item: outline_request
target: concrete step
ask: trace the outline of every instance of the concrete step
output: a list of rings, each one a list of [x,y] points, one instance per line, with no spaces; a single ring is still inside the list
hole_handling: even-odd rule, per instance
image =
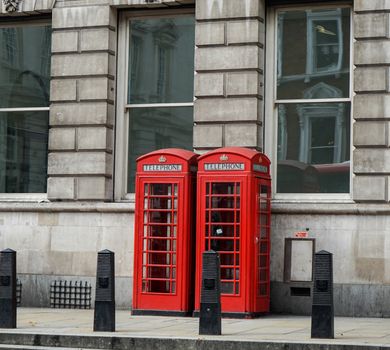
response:
[[[52,347],[38,346],[18,345],[14,345],[0,344],[0,350],[76,350],[76,348]],[[77,350],[88,350],[83,348],[82,348],[77,348]],[[100,350],[98,349],[88,349],[89,350]]]
[[[37,334],[27,333],[0,333],[0,350],[69,350],[73,349],[84,350],[237,350],[351,350],[390,350],[390,344],[373,345],[365,344],[361,344],[331,343],[324,339],[317,342],[307,342],[259,341],[227,340],[222,336],[204,337],[200,336],[196,338],[163,337],[121,336],[117,333],[97,334],[92,336],[86,335]]]

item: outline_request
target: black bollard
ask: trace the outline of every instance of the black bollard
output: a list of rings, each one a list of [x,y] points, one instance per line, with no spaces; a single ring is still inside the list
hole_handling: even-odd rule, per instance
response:
[[[103,250],[98,253],[97,264],[96,291],[94,315],[94,331],[100,331],[115,332],[115,281],[114,258],[114,253],[108,250]]]
[[[316,253],[314,259],[314,279],[313,294],[312,313],[311,336],[313,338],[321,338],[334,339],[334,314],[333,291],[333,273],[332,254],[326,251],[321,251]]]
[[[16,252],[11,249],[7,249],[0,252],[0,328],[16,328],[16,259]]]
[[[202,283],[201,296],[199,320],[199,335],[221,335],[221,293],[220,270],[220,262],[218,253],[211,250],[203,253]]]

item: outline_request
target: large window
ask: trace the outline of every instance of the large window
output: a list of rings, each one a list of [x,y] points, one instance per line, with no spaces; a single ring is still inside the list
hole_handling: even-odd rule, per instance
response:
[[[275,89],[272,103],[273,109],[273,127],[277,130],[273,145],[276,163],[276,192],[285,194],[310,193],[350,193],[350,109],[351,100],[350,77],[350,9],[346,7],[305,7],[273,10],[275,19],[274,24],[276,41],[275,50],[276,63],[273,68]]]
[[[46,193],[48,124],[51,39],[51,27],[45,24],[23,25],[24,26],[12,25],[3,26],[0,22],[0,177],[0,193]]]
[[[118,106],[123,105],[125,113],[122,119],[123,108],[119,107],[117,128],[118,146],[126,149],[121,159],[117,159],[117,163],[124,162],[127,168],[117,164],[117,173],[126,174],[126,178],[122,183],[122,193],[133,193],[135,184],[136,159],[141,155],[157,149],[175,147],[193,150],[193,94],[195,22],[193,14],[189,13],[161,12],[155,12],[144,17],[124,16],[121,21],[120,44],[126,48],[119,47],[126,59],[124,63],[127,68],[127,72],[123,71],[126,78],[123,82],[127,91],[123,103],[119,100]],[[118,189],[115,194],[118,198]],[[119,70],[123,69],[120,64]]]

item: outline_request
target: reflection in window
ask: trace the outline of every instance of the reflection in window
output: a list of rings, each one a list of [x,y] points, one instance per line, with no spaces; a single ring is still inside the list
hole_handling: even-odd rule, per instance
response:
[[[127,98],[129,121],[128,146],[128,173],[127,192],[134,192],[134,184],[136,165],[136,159],[141,155],[158,149],[176,147],[191,150],[193,149],[192,135],[193,131],[193,87],[194,65],[194,16],[178,16],[174,17],[135,19],[131,20],[129,28],[130,33],[128,73],[128,94]]]
[[[173,108],[138,108],[130,109],[129,114],[129,122],[128,167],[129,171],[128,182],[128,192],[134,192],[136,164],[136,160],[139,156],[158,149],[176,147],[187,149],[192,149],[192,128],[193,122],[192,107],[177,107]]]
[[[303,98],[303,92],[310,87],[322,82],[335,87],[341,91],[341,97],[349,97],[350,38],[350,10],[346,8],[338,9],[318,10],[284,11],[278,13],[278,86],[277,99],[290,99]]]
[[[277,173],[277,193],[349,193],[350,163],[350,56],[350,8],[331,8],[320,10],[312,9],[285,11],[278,12],[277,72],[278,82],[277,88],[278,130],[277,156],[278,160]]]
[[[49,107],[50,62],[51,42],[51,27],[46,25],[24,26],[0,28],[0,46],[2,50],[0,57],[0,193],[46,193],[47,161],[48,122],[49,120],[48,111],[32,111],[31,107]],[[16,107],[18,111],[11,109]]]
[[[130,24],[129,69],[129,80],[128,103],[132,104],[143,103],[170,103],[193,102],[194,48],[194,17],[161,18],[132,20]]]
[[[349,103],[306,103],[304,104],[288,104],[280,105],[279,119],[284,119],[283,123],[279,122],[279,127],[283,127],[279,134],[283,134],[287,137],[278,139],[278,149],[284,149],[286,152],[284,156],[279,152],[278,167],[277,189],[278,193],[342,193],[349,192],[350,128],[350,116]]]
[[[0,193],[42,193],[46,192],[47,154],[48,126],[49,112],[20,112],[0,113]]]
[[[0,46],[3,51],[3,58],[0,62],[0,108],[31,107],[45,107],[49,105],[50,65],[51,35],[51,26],[33,26],[31,27],[0,28]]]

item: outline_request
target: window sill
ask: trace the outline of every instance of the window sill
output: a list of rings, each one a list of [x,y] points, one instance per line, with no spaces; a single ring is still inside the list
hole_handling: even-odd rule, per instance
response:
[[[272,214],[281,215],[390,215],[390,208],[389,204],[371,203],[357,203],[351,200],[347,201],[339,201],[335,200],[326,202],[322,201],[290,201],[272,200]]]
[[[46,202],[48,201],[46,193],[0,193],[0,202],[9,202],[38,203]]]
[[[134,203],[115,203],[93,202],[50,202],[49,200],[38,202],[16,200],[10,201],[4,201],[0,198],[0,212],[73,212],[86,213],[84,212],[113,213],[134,213]]]

